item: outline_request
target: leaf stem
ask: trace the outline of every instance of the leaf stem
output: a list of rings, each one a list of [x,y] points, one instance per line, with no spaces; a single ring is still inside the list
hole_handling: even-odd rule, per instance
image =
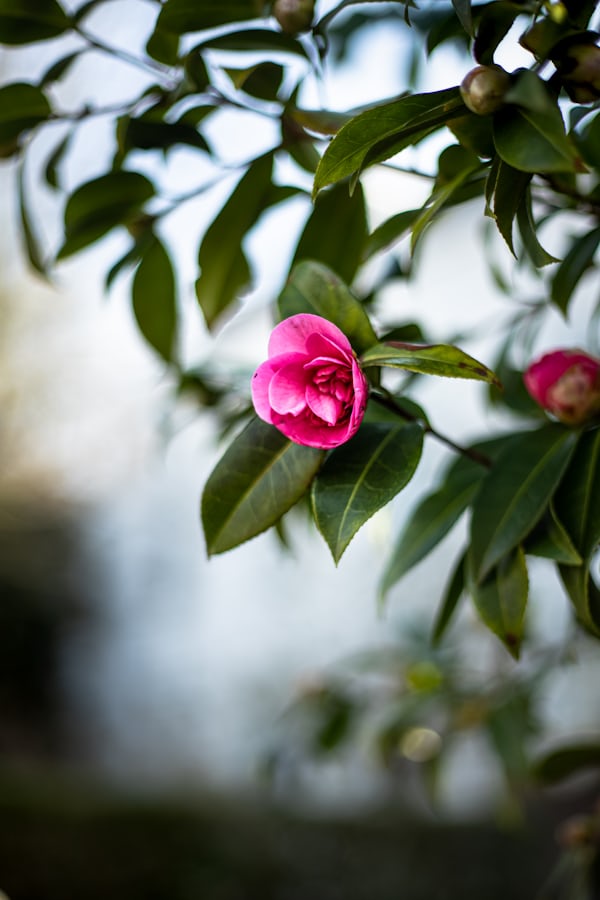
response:
[[[371,391],[371,398],[381,406],[396,414],[407,421],[419,423],[425,432],[447,446],[455,452],[468,458],[479,465],[489,469],[492,465],[492,461],[485,455],[473,448],[465,447],[457,443],[450,438],[438,431],[425,419],[410,412],[402,407],[393,396],[380,387],[378,391]]]

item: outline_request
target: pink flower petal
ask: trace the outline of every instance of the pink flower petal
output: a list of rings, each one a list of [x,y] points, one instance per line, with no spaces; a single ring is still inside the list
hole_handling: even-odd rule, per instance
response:
[[[268,394],[270,405],[275,412],[284,415],[288,414],[297,415],[305,409],[306,405],[305,395],[308,379],[303,367],[304,357],[299,360],[286,364],[275,373],[270,381]]]
[[[322,393],[314,384],[308,384],[306,391],[306,399],[309,407],[313,413],[330,425],[335,425],[343,412],[343,408],[339,401],[333,396],[326,393]]]
[[[297,314],[284,320],[276,326],[270,336],[268,348],[269,357],[290,352],[306,352],[306,343],[309,336],[313,334],[321,335],[327,338],[334,347],[338,347],[345,352],[351,352],[351,346],[345,335],[334,324],[319,316],[311,314]]]

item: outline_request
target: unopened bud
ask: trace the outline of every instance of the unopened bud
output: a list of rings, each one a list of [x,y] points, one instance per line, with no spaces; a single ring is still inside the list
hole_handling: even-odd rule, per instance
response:
[[[273,4],[272,12],[275,18],[284,32],[291,35],[295,35],[299,33],[310,29],[314,15],[315,0],[276,0]]]
[[[600,413],[600,360],[580,350],[557,350],[544,355],[531,365],[524,374],[524,383],[529,393],[536,402],[563,423],[570,425],[580,425]]]
[[[481,65],[474,68],[464,78],[460,86],[460,91],[465,105],[473,112],[479,115],[488,115],[498,110],[503,104],[505,95],[510,85],[510,75],[498,65],[486,66]]]

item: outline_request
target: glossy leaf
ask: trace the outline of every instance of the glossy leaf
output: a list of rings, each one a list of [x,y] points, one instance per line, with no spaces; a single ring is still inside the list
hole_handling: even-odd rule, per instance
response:
[[[115,171],[99,177],[82,185],[74,191],[67,201],[64,215],[65,231],[65,240],[57,256],[58,260],[64,258],[82,249],[102,237],[115,226],[129,223],[138,215],[143,204],[154,195],[154,188],[149,179],[139,173],[127,171]]]
[[[229,32],[225,34],[215,36],[201,42],[195,49],[203,48],[235,52],[244,51],[292,54],[307,58],[307,51],[300,41],[282,32],[257,28]]]
[[[556,493],[554,503],[557,515],[570,536],[575,547],[583,558],[587,558],[595,549],[600,539],[600,429],[596,428],[581,435],[572,458]]]
[[[574,432],[559,425],[547,425],[537,430],[517,435],[504,449],[483,482],[473,505],[470,556],[471,573],[474,581],[479,584],[497,563],[529,534],[547,508],[574,451],[577,437]]]
[[[566,313],[572,296],[582,277],[588,269],[592,268],[594,257],[600,243],[600,226],[580,236],[573,238],[570,249],[558,267],[553,277],[551,289],[551,299],[562,312]]]
[[[49,118],[51,114],[51,107],[45,95],[41,89],[32,84],[21,82],[14,82],[0,88],[0,157],[10,156],[17,151],[20,137],[25,133]]]
[[[227,551],[264,531],[276,523],[304,494],[322,462],[324,452],[292,443],[272,426],[254,417],[229,447],[207,480],[202,497],[202,522],[209,556]]]
[[[517,547],[500,559],[484,581],[477,583],[469,578],[469,589],[480,618],[489,629],[499,637],[513,656],[518,659],[523,635],[524,619],[528,596],[528,577],[525,556],[521,548]]]
[[[247,287],[251,278],[250,268],[241,245],[245,236],[271,201],[273,194],[271,178],[273,160],[269,154],[255,161],[248,169],[221,210],[207,230],[201,243],[199,253],[200,276],[196,282],[196,294],[208,327],[212,328],[222,315]]]
[[[452,4],[457,16],[466,32],[469,36],[473,37],[473,24],[471,8],[471,0],[452,0]]]
[[[559,573],[568,596],[582,625],[597,637],[600,637],[600,591],[591,576],[590,567],[592,559],[588,557],[582,566],[559,565]]]
[[[497,152],[504,161],[515,168],[527,172],[567,172],[576,171],[578,158],[575,148],[566,134],[563,120],[557,102],[550,97],[544,82],[532,72],[522,71],[510,92],[506,95],[507,105],[495,114],[493,121],[494,142]]]
[[[396,543],[384,572],[379,595],[383,599],[392,586],[396,583],[412,568],[429,554],[442,540],[461,516],[476,494],[480,481],[485,473],[485,469],[470,461],[465,461],[461,465],[452,467],[441,486],[421,500],[408,518]]]
[[[418,345],[392,342],[388,344],[378,344],[372,347],[362,356],[361,361],[365,367],[376,366],[385,366],[404,369],[418,373],[448,377],[480,380],[499,385],[498,379],[492,371],[457,347],[442,344],[432,345]]]
[[[466,552],[462,552],[450,576],[439,608],[436,614],[432,631],[432,642],[434,646],[438,645],[445,634],[454,615],[465,590],[465,576]]]
[[[581,556],[576,549],[566,530],[556,514],[553,503],[550,503],[548,509],[538,524],[526,540],[524,544],[525,553],[550,559],[565,565],[581,565],[583,561]]]
[[[0,0],[0,43],[11,45],[24,45],[56,37],[62,34],[70,28],[70,19],[56,0]]]
[[[376,343],[377,339],[369,319],[363,307],[337,275],[321,263],[310,261],[306,261],[296,264],[278,300],[278,308],[281,319],[300,313],[312,313],[323,317],[337,325],[350,341],[356,352],[360,352]]]
[[[260,0],[203,0],[166,0],[158,18],[157,27],[180,35],[212,28],[233,22],[252,19],[261,14],[263,4]]]
[[[301,235],[293,259],[293,264],[305,259],[317,260],[332,269],[347,283],[351,283],[360,263],[367,237],[367,224],[364,194],[361,185],[350,195],[347,184],[342,182],[321,193],[317,198],[312,213],[307,222]]]
[[[388,503],[412,478],[421,456],[423,433],[421,425],[410,423],[364,423],[357,434],[347,443],[331,452],[313,484],[311,496],[315,520],[337,563],[359,528],[378,510]]]
[[[141,333],[151,346],[168,362],[173,359],[177,326],[176,288],[172,262],[166,249],[158,238],[153,237],[144,251],[132,283],[132,301],[134,314]]]
[[[493,188],[493,214],[499,231],[512,253],[516,256],[513,241],[513,223],[527,190],[532,174],[521,172],[499,159],[490,176],[494,179]]]
[[[543,755],[536,760],[533,767],[533,774],[544,783],[552,784],[591,768],[600,768],[600,739],[591,740],[584,742],[564,745]]]
[[[315,194],[324,187],[347,177],[362,169],[369,152],[374,151],[377,160],[385,159],[424,137],[454,116],[464,112],[464,107],[457,87],[433,93],[407,96],[375,107],[359,114],[342,127],[323,155],[315,176],[314,189]],[[388,151],[379,147],[382,141],[390,141]]]
[[[485,65],[493,64],[495,51],[502,40],[508,32],[520,11],[519,5],[509,0],[498,0],[500,1],[484,4],[479,20],[473,48],[474,56],[478,63]]]
[[[517,212],[517,221],[524,248],[532,263],[535,267],[539,268],[559,260],[547,252],[541,244],[538,237],[538,229],[536,224],[533,219],[530,188],[528,187],[519,205]]]

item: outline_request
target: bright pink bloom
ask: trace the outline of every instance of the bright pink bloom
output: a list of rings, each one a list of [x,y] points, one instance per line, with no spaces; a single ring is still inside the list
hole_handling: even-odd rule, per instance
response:
[[[252,379],[252,397],[256,412],[261,419],[273,425],[295,443],[322,449],[329,449],[345,443],[356,433],[364,416],[368,394],[368,384],[347,338],[336,326],[324,318],[310,314],[299,314],[286,319],[275,327],[270,336],[268,348],[269,358],[259,366]]]
[[[581,424],[600,412],[600,360],[580,350],[557,350],[544,355],[531,365],[524,374],[524,382],[529,393],[538,404],[566,424],[573,425]]]

